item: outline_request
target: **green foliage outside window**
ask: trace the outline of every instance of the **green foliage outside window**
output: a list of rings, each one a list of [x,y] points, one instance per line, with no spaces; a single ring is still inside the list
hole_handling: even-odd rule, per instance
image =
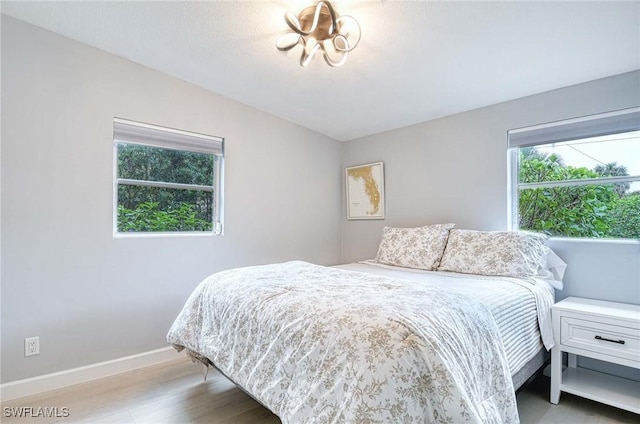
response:
[[[625,183],[570,186],[523,189],[519,191],[519,220],[521,229],[542,232],[555,236],[601,238],[640,238],[640,192],[629,192],[630,185]],[[592,170],[564,165],[561,157],[555,154],[547,155],[532,148],[522,148],[520,152],[519,183],[528,183],[569,180],[628,175],[626,168],[615,163],[597,166]]]
[[[118,228],[120,232],[158,232],[181,231],[212,231],[212,222],[198,218],[197,214],[192,205],[186,203],[182,203],[176,208],[167,211],[159,210],[159,204],[156,202],[144,202],[137,205],[135,209],[128,209],[122,206],[118,206]]]
[[[213,195],[211,191],[192,189],[157,187],[151,186],[118,184],[118,192],[117,227],[119,232],[160,232],[183,231],[213,231]],[[214,175],[214,155],[135,145],[118,144],[118,178],[142,181],[163,182],[212,187]]]
[[[621,198],[616,203],[609,217],[610,221],[610,225],[609,236],[619,238],[635,238],[640,239],[640,193],[636,192],[632,194]]]

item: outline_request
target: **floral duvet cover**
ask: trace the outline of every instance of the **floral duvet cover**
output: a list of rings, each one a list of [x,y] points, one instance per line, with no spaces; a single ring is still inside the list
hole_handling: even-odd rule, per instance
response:
[[[281,418],[283,423],[515,423],[519,422],[514,390],[499,332],[488,307],[470,297],[435,284],[405,280],[296,262],[234,269],[213,274],[195,289],[168,333],[168,342],[209,360],[238,385]]]

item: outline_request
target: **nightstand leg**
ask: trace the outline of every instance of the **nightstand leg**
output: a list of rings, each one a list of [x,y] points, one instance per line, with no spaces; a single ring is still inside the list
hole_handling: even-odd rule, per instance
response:
[[[550,402],[554,404],[558,404],[560,396],[560,389],[562,374],[562,352],[557,344],[556,346],[552,348],[551,355],[551,377],[550,398]]]
[[[568,353],[568,367],[572,368],[576,368],[577,366],[577,356],[576,354]]]

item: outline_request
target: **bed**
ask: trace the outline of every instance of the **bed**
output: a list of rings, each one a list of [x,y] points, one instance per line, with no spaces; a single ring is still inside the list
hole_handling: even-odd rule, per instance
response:
[[[515,390],[543,363],[545,352],[553,346],[549,310],[554,300],[552,281],[537,268],[535,276],[525,277],[486,275],[439,270],[456,265],[443,255],[451,228],[446,228],[447,238],[436,261],[417,268],[386,260],[381,247],[375,260],[330,267],[298,261],[234,269],[216,273],[206,279],[194,290],[168,333],[167,341],[203,364],[214,366],[255,399],[276,414],[283,423],[336,423],[437,422],[518,423]]]

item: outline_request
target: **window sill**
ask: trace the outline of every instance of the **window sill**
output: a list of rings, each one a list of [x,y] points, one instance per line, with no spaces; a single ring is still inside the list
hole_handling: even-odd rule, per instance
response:
[[[581,238],[559,237],[552,237],[548,240],[552,242],[567,243],[585,243],[604,244],[627,245],[636,245],[640,246],[640,240],[636,239],[617,239]]]
[[[222,236],[222,234],[217,235],[212,231],[205,232],[158,232],[150,233],[146,232],[134,233],[114,233],[113,236],[114,239],[125,239],[148,238],[162,238],[175,237],[179,238],[186,237],[203,237],[218,236]]]

